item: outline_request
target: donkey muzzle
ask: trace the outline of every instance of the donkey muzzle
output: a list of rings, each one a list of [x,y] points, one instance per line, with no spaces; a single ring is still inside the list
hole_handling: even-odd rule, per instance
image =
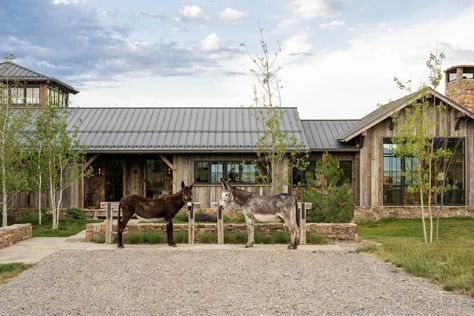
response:
[[[224,205],[218,205],[218,210],[221,211],[224,209]]]

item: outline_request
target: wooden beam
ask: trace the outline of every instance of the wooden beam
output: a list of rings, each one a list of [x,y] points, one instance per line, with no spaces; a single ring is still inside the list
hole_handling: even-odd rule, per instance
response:
[[[84,170],[88,167],[98,158],[99,154],[96,154],[94,155],[85,162],[83,166],[83,170]]]
[[[159,157],[165,162],[167,166],[173,170],[174,170],[173,164],[163,155],[160,154]]]

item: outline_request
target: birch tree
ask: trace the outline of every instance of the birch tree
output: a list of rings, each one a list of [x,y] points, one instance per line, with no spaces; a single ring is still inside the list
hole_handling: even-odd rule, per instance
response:
[[[429,87],[436,89],[439,85],[442,77],[441,64],[444,54],[431,54],[426,64],[429,70],[429,81],[419,89],[420,97],[413,101],[404,109],[403,113],[394,114],[395,136],[391,141],[395,144],[394,153],[403,159],[409,159],[411,170],[404,170],[401,175],[407,180],[407,192],[419,195],[424,242],[431,245],[433,238],[434,227],[433,218],[433,206],[439,193],[449,190],[444,181],[437,181],[437,173],[436,168],[440,163],[449,159],[452,154],[447,148],[437,145],[437,138],[446,137],[446,131],[436,126],[436,120],[428,118],[437,116],[440,121],[446,116],[446,107],[433,96],[429,95]],[[397,84],[401,89],[411,93],[410,84],[403,84],[399,79],[395,78]],[[428,215],[429,227],[425,222]]]
[[[294,166],[299,169],[304,169],[307,165],[306,159],[308,155],[304,150],[304,144],[293,135],[284,130],[283,121],[283,117],[286,113],[282,106],[281,91],[282,87],[279,75],[281,68],[278,63],[278,58],[281,51],[280,46],[274,53],[270,52],[267,44],[263,36],[263,28],[259,28],[259,45],[260,51],[254,53],[249,50],[245,43],[241,44],[245,49],[252,62],[253,66],[250,70],[256,81],[253,89],[254,95],[254,102],[253,106],[256,110],[257,118],[261,125],[260,135],[257,142],[257,155],[260,168],[257,168],[257,174],[260,183],[265,184],[271,183],[271,189],[272,193],[279,193],[288,187],[291,170],[286,168]],[[296,117],[291,120],[292,129],[296,129],[298,122],[298,118]]]
[[[70,113],[69,109],[60,107],[49,100],[48,104],[40,109],[39,114],[36,120],[36,134],[41,151],[41,158],[44,169],[44,179],[47,183],[50,205],[53,217],[52,229],[57,229],[59,224],[60,209],[62,205],[64,190],[70,186],[74,181],[79,179],[83,162],[85,158],[85,152],[84,148],[79,141],[76,128],[74,131],[68,131],[68,120]]]
[[[7,226],[8,205],[18,192],[23,191],[27,191],[29,186],[29,176],[24,165],[28,161],[25,147],[27,139],[25,131],[30,118],[30,112],[25,109],[21,110],[15,106],[17,99],[12,94],[17,88],[21,88],[21,84],[13,78],[4,78],[4,82],[0,84],[0,181],[2,200],[1,199],[2,211],[2,226]],[[10,55],[3,58],[3,62],[5,62],[8,68],[14,57]]]

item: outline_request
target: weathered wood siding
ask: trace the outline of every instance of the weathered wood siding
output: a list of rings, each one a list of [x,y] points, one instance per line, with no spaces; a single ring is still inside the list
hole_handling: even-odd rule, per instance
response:
[[[383,138],[392,138],[395,134],[395,129],[391,130],[390,125],[391,120],[390,118],[383,121],[366,131],[367,135],[364,138],[363,146],[360,151],[359,164],[360,164],[359,171],[360,176],[359,181],[359,198],[361,206],[383,206]],[[472,160],[474,156],[474,122],[469,119],[462,119],[461,123],[458,130],[455,129],[458,112],[450,107],[439,115],[432,113],[426,114],[426,119],[435,122],[435,127],[438,135],[450,137],[461,137],[465,138],[465,173],[466,201],[467,205],[473,205],[474,199],[474,161]],[[401,115],[403,118],[403,111]]]
[[[235,153],[236,154],[175,154],[173,157],[174,174],[173,181],[173,192],[176,192],[180,190],[181,181],[184,181],[186,185],[193,183],[194,179],[194,162],[197,161],[252,161],[256,159],[256,155]],[[221,184],[202,184],[196,183],[194,187],[194,201],[201,203],[201,207],[210,207],[211,202],[217,202],[220,200],[221,188]],[[250,192],[260,192],[259,186],[255,185],[243,185],[237,187]],[[269,188],[264,188],[262,193],[266,194],[269,192]]]

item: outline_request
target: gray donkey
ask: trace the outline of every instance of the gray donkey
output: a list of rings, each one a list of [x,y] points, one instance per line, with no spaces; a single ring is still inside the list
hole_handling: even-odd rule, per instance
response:
[[[232,203],[238,205],[245,216],[247,226],[248,240],[245,248],[252,247],[255,242],[254,237],[254,220],[266,222],[278,221],[278,218],[282,218],[289,229],[291,237],[288,249],[296,249],[300,241],[298,225],[296,213],[297,209],[297,203],[296,199],[293,195],[286,193],[282,193],[271,196],[264,196],[241,190],[235,187],[231,186],[229,182],[220,178],[223,188],[220,201],[218,207],[220,211],[227,207],[232,206]]]

